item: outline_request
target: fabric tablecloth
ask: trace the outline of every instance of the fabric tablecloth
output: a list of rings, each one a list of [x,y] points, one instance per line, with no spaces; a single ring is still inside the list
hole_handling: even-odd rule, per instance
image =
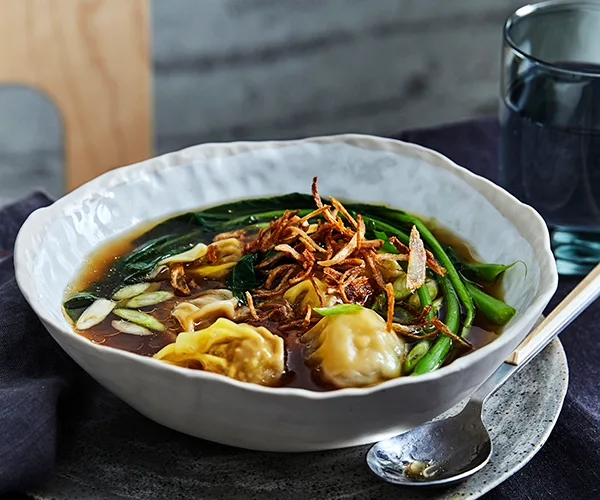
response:
[[[11,253],[17,231],[29,212],[52,202],[45,195],[36,193],[25,199],[0,209],[0,494],[11,492],[11,498],[27,498],[19,492],[39,484],[52,474],[57,447],[66,446],[72,436],[71,430],[77,423],[79,401],[105,391],[77,367],[60,349],[46,332],[22,297],[15,283]],[[561,415],[553,432],[545,445],[529,464],[485,496],[485,500],[552,499],[600,499],[600,352],[600,303],[595,303],[560,336],[568,356],[570,371],[570,385]],[[417,143],[443,153],[456,162],[493,181],[497,178],[497,156],[499,129],[495,119],[459,123],[437,128],[411,131],[399,134],[397,138]],[[578,282],[579,278],[561,277],[558,290],[549,307],[554,307]],[[201,492],[194,492],[196,498],[201,498]]]

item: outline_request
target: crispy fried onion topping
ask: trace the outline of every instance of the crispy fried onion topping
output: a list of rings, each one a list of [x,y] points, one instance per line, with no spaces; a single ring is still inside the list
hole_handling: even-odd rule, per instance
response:
[[[380,269],[381,263],[387,260],[409,260],[408,248],[401,254],[377,253],[384,241],[377,239],[369,240],[366,236],[366,226],[361,216],[351,214],[340,201],[333,197],[329,198],[329,204],[324,204],[319,194],[315,177],[312,187],[313,197],[317,208],[309,212],[287,211],[279,218],[270,222],[268,227],[261,229],[255,239],[246,243],[245,253],[272,251],[270,255],[256,267],[265,277],[262,286],[253,291],[254,305],[259,315],[263,300],[280,295],[293,286],[303,281],[317,279],[326,285],[324,291],[315,286],[315,293],[335,296],[338,302],[365,305],[378,289],[385,290],[386,286]],[[309,324],[314,318],[306,309],[302,311],[304,325]]]
[[[380,239],[367,239],[365,222],[360,214],[350,213],[338,199],[330,196],[327,205],[319,194],[316,176],[312,184],[312,194],[317,208],[311,211],[289,210],[260,230],[255,238],[245,240],[244,253],[270,253],[255,269],[262,277],[262,285],[245,295],[252,317],[256,321],[283,321],[280,330],[298,327],[307,327],[319,319],[319,315],[313,314],[312,307],[323,307],[324,303],[350,303],[364,305],[377,295],[385,294],[387,306],[387,329],[402,334],[418,336],[423,334],[423,322],[429,310],[425,308],[417,318],[417,326],[406,326],[394,322],[394,290],[391,283],[386,283],[384,276],[391,266],[399,266],[399,262],[408,261],[407,287],[414,291],[425,283],[427,267],[440,275],[446,273],[425,248],[417,228],[412,228],[409,247],[393,236],[388,240],[395,248],[397,253],[379,251],[384,242]],[[300,286],[302,282],[315,289],[307,293],[300,309],[282,299],[283,294],[290,288]]]

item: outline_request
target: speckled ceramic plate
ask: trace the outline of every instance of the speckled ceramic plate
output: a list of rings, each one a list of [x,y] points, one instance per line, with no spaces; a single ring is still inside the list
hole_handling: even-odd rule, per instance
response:
[[[494,456],[484,470],[460,485],[445,490],[425,491],[390,485],[381,481],[371,474],[364,461],[368,446],[316,453],[286,454],[255,452],[228,447],[189,437],[161,426],[145,418],[106,391],[100,389],[86,401],[81,401],[79,412],[62,440],[55,474],[46,485],[28,493],[39,500],[184,499],[318,499],[439,500],[479,498],[525,465],[545,443],[559,415],[568,385],[568,369],[564,349],[556,339],[533,361],[488,400],[484,410],[484,418],[494,441]],[[463,407],[462,402],[447,413],[455,413]]]

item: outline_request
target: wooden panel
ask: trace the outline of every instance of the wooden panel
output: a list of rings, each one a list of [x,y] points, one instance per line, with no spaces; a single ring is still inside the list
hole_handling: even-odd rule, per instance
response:
[[[62,117],[64,127],[67,189],[71,189],[112,168],[132,163],[149,157],[152,153],[151,71],[150,48],[148,31],[149,17],[147,0],[0,0],[0,82],[29,85],[47,94],[57,106]]]

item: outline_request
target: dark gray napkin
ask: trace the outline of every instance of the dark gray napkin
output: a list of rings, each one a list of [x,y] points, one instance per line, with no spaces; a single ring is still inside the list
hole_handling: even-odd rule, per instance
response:
[[[18,230],[32,210],[51,204],[50,200],[43,194],[37,193],[25,199],[0,209],[0,251],[5,255],[0,262],[0,493],[26,487],[41,481],[52,471],[56,449],[57,423],[57,406],[60,395],[70,383],[74,365],[51,338],[21,295],[14,278],[12,251]]]
[[[168,478],[169,461],[176,458],[162,451],[176,443],[183,458],[187,455],[211,457],[206,474],[218,482],[218,486],[206,484],[206,491],[222,491],[218,498],[228,498],[227,473],[242,481],[244,471],[227,471],[228,456],[236,452],[231,448],[186,437],[150,422],[103,389],[69,360],[51,338],[22,298],[13,278],[12,259],[0,260],[0,493],[13,490],[23,490],[37,485],[53,471],[57,450],[59,463],[73,463],[85,456],[87,447],[112,455],[103,461],[112,464],[111,470],[97,470],[97,483],[82,485],[82,498],[96,488],[105,488],[111,477],[123,484],[128,479],[121,476],[136,469],[129,466],[137,457],[129,454],[128,441],[144,442],[143,448],[153,466],[137,472],[136,482],[146,481],[149,489],[145,498],[160,498],[161,482]],[[561,416],[547,443],[526,467],[485,496],[485,500],[562,499],[592,500],[600,498],[600,353],[600,303],[595,303],[560,336],[570,360],[570,387]],[[498,124],[493,120],[482,120],[433,129],[408,132],[399,137],[439,150],[457,162],[492,180],[497,176]],[[30,211],[49,202],[43,195],[37,194],[0,211],[0,249],[11,251],[17,229]],[[264,460],[265,486],[275,498],[286,489],[286,477],[302,473],[301,459],[290,455],[288,459]],[[321,466],[329,468],[342,486],[345,478],[365,471],[341,470],[329,454],[315,454]],[[579,281],[574,278],[561,278],[558,291],[550,306],[555,306]],[[208,498],[201,490],[190,491],[181,483],[181,498]],[[339,498],[339,489],[322,490],[315,498]],[[262,454],[252,454],[253,460],[263,464]],[[401,490],[390,488],[389,493],[402,498]],[[295,498],[309,498],[301,490]],[[357,454],[356,463],[361,465],[362,456]],[[84,466],[94,469],[93,463]]]

